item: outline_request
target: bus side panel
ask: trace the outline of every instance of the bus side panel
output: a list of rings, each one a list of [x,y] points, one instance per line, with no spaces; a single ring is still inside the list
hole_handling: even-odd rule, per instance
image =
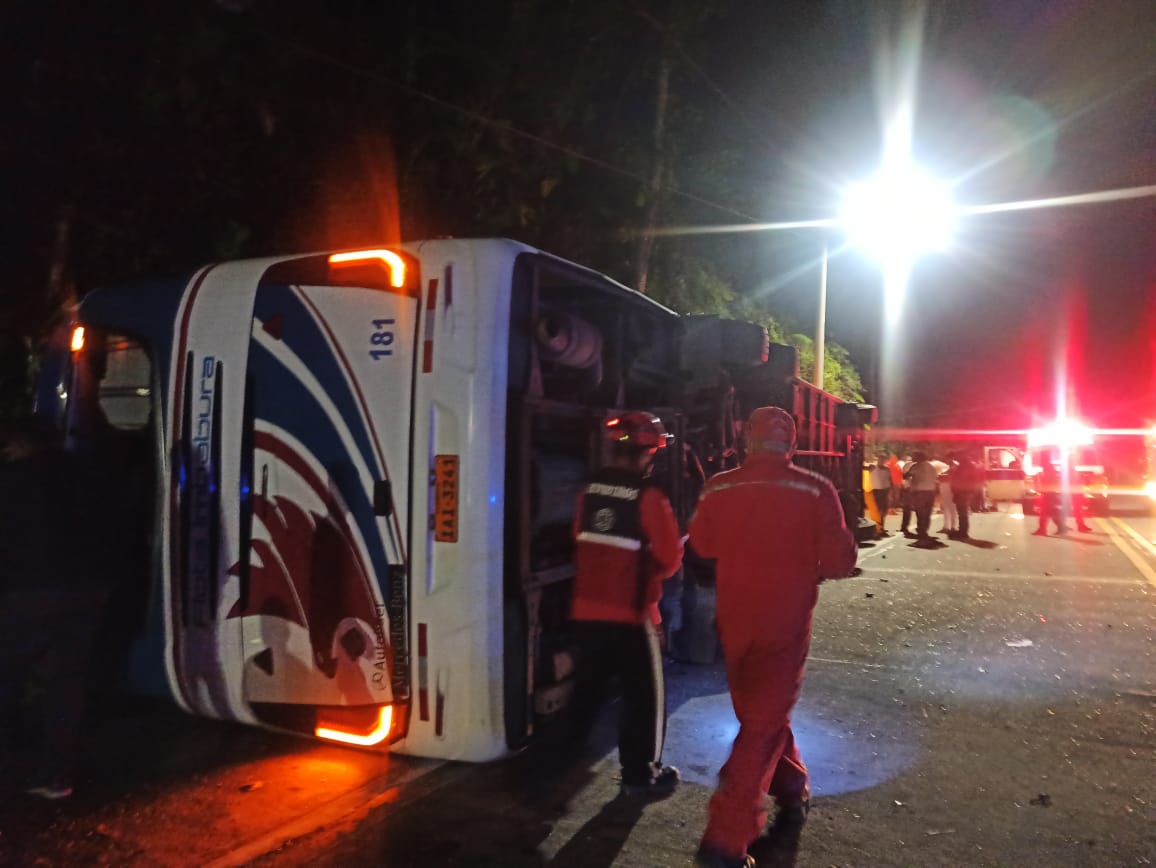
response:
[[[502,660],[503,520],[505,505],[505,396],[510,286],[515,256],[529,248],[506,241],[436,241],[410,251],[420,256],[424,281],[419,339],[429,343],[429,353],[418,352],[413,449],[411,635],[414,695],[407,737],[393,748],[408,754],[480,761],[508,754],[504,733]]]

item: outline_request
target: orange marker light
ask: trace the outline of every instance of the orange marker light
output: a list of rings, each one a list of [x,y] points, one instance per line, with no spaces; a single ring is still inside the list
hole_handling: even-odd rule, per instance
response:
[[[351,732],[319,724],[315,729],[315,735],[320,738],[360,746],[371,746],[379,744],[386,739],[389,734],[392,721],[393,706],[380,706],[377,720],[373,728],[367,733]]]
[[[75,326],[72,332],[70,343],[70,349],[74,352],[79,352],[84,348],[85,342],[85,326]]]
[[[375,260],[380,261],[388,270],[390,274],[390,285],[396,288],[404,288],[406,275],[406,266],[404,261],[397,253],[384,249],[376,249],[372,250],[331,254],[328,261],[332,265],[350,264],[355,263],[359,264]]]

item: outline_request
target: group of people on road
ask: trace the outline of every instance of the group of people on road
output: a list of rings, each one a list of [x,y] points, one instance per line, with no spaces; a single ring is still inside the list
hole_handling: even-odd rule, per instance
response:
[[[781,408],[765,407],[754,410],[747,423],[747,454],[742,466],[716,475],[705,483],[685,541],[697,556],[716,563],[717,624],[733,706],[740,728],[710,804],[708,821],[696,859],[699,864],[721,868],[754,865],[747,848],[762,832],[768,816],[763,800],[768,792],[779,804],[775,825],[796,828],[806,819],[809,803],[808,774],[794,739],[789,717],[800,693],[820,582],[852,574],[857,550],[834,486],[826,479],[792,464],[796,435],[793,417]],[[648,468],[669,439],[659,419],[647,413],[627,413],[606,423],[610,462],[589,481],[579,498],[575,521],[577,571],[571,611],[582,653],[575,696],[577,716],[588,728],[605,684],[613,675],[621,679],[623,699],[618,738],[624,796],[663,798],[678,786],[679,771],[660,762],[666,725],[657,608],[663,581],[680,565],[684,545],[668,499],[647,477]]]
[[[886,527],[887,516],[895,509],[901,512],[900,529],[904,536],[917,540],[917,545],[928,544],[934,539],[930,533],[931,516],[938,501],[943,517],[943,526],[938,532],[954,540],[970,540],[970,514],[985,507],[983,467],[964,451],[946,453],[946,461],[930,462],[925,452],[917,452],[903,461],[882,451],[866,469],[866,486],[874,506],[872,513],[876,522],[877,538],[890,537]],[[1083,491],[1075,481],[1078,470],[1069,463],[1066,473],[1058,460],[1047,458],[1034,480],[1037,492],[1034,502],[1029,501],[1039,517],[1039,525],[1033,535],[1046,536],[1051,523],[1059,535],[1069,532],[1067,520],[1070,513],[1079,532],[1091,532],[1091,527],[1086,523]],[[915,528],[910,527],[914,516]]]
[[[890,536],[886,528],[886,519],[891,509],[897,507],[901,512],[901,531],[904,536],[925,544],[933,540],[930,530],[933,511],[938,499],[945,523],[939,532],[954,540],[970,540],[970,515],[977,507],[982,508],[984,480],[983,468],[965,452],[951,452],[940,462],[931,462],[925,452],[918,451],[905,461],[881,451],[867,470],[869,489],[875,504],[877,534],[880,538]],[[915,528],[910,527],[914,516]]]

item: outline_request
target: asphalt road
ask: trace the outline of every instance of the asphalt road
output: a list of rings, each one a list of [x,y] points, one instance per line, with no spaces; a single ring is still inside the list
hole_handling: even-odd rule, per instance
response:
[[[1039,539],[1017,510],[975,516],[972,542],[922,549],[897,536],[860,551],[861,577],[823,585],[806,684],[794,726],[813,777],[813,812],[799,839],[765,838],[756,847],[760,865],[837,866],[1119,866],[1156,863],[1156,522],[1143,513],[1093,519],[1093,533]],[[669,800],[644,806],[617,797],[611,708],[604,717],[595,749],[576,761],[539,748],[499,765],[473,766],[376,756],[192,718],[151,702],[105,702],[89,731],[87,764],[76,796],[62,804],[34,803],[8,795],[0,812],[0,863],[16,865],[505,866],[690,866],[716,774],[736,729],[720,667],[671,663],[667,670],[670,716],[666,761],[681,766],[685,782]]]

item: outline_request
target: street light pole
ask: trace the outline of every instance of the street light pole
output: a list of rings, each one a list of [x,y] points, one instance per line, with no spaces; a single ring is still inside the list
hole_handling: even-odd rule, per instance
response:
[[[823,243],[820,266],[819,302],[816,333],[814,344],[814,365],[813,382],[822,390],[824,381],[825,343],[825,328],[829,247],[828,242]]]

